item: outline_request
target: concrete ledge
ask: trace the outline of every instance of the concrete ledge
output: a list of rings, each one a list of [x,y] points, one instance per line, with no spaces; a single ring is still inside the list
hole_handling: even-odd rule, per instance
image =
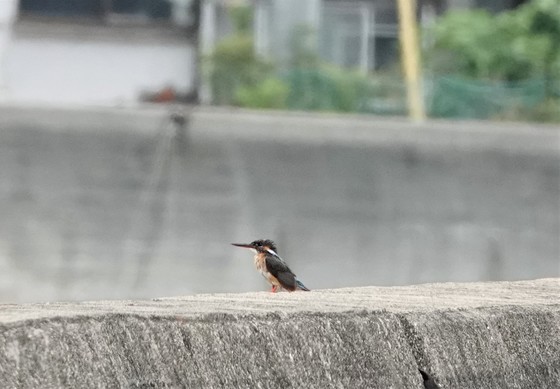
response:
[[[309,293],[264,293],[202,295],[146,301],[117,301],[0,306],[0,380],[5,388],[58,387],[119,387],[140,388],[157,387],[328,388],[423,388],[418,366],[430,372],[444,388],[555,388],[560,386],[560,278],[533,281],[457,284],[436,284],[389,288],[373,287],[314,291]]]
[[[419,123],[400,117],[389,117],[369,115],[265,110],[254,110],[226,107],[190,106],[165,106],[150,104],[135,106],[113,107],[29,105],[2,103],[0,107],[0,125],[12,127],[29,127],[33,122],[44,131],[65,132],[91,132],[112,133],[119,131],[142,133],[158,133],[167,122],[171,112],[183,112],[189,119],[189,130],[191,134],[198,136],[233,140],[237,139],[318,144],[332,143],[343,144],[386,144],[413,145],[426,148],[452,147],[460,149],[498,149],[513,152],[557,155],[560,145],[560,126],[553,124],[514,122],[427,120]]]

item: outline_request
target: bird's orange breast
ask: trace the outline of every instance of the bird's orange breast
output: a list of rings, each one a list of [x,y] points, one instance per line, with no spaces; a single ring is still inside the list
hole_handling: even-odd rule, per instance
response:
[[[254,256],[254,262],[256,269],[262,272],[266,272],[267,271],[266,266],[266,257],[264,254],[260,253],[259,253]]]
[[[266,255],[262,253],[257,253],[254,258],[254,262],[255,266],[257,269],[267,280],[271,285],[280,285],[280,283],[277,278],[272,275],[267,269],[266,264]]]

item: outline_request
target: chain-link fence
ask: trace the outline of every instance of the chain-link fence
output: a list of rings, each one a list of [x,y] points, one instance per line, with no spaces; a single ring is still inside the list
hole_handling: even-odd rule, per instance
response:
[[[532,111],[536,111],[540,105],[546,101],[546,83],[544,79],[537,79],[518,82],[498,82],[475,80],[471,80],[455,76],[437,77],[429,83],[427,105],[431,117],[484,119],[510,117],[523,114],[530,115]]]

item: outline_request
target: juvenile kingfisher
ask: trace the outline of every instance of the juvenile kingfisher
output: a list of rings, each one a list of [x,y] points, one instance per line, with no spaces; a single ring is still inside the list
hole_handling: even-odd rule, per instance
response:
[[[297,290],[310,291],[295,275],[281,257],[278,255],[275,243],[271,240],[256,240],[248,244],[232,243],[232,245],[251,249],[255,254],[254,259],[254,263],[256,267],[272,286],[271,292],[276,293],[279,287],[287,290],[291,292]]]

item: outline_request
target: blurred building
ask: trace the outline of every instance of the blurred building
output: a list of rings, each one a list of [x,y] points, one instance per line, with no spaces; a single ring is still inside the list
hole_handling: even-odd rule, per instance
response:
[[[395,0],[73,0],[1,0],[0,5],[0,98],[15,101],[34,101],[54,103],[111,104],[129,103],[143,97],[171,91],[185,100],[194,99],[198,86],[197,52],[208,53],[220,39],[233,30],[227,7],[236,4],[251,4],[254,8],[254,35],[258,53],[288,67],[294,45],[316,51],[322,60],[339,66],[360,69],[365,72],[379,69],[394,64],[398,57],[398,17]],[[495,11],[516,7],[525,0],[418,0],[418,16],[426,22],[449,8],[483,7]]]
[[[255,0],[243,2],[253,4],[255,8],[255,23],[254,34],[258,53],[280,65],[289,67],[294,46],[305,47],[317,52],[322,60],[342,67],[359,69],[365,72],[376,70],[395,63],[399,56],[398,35],[398,17],[397,2],[393,0]],[[477,7],[496,12],[516,7],[527,0],[417,0],[418,18],[427,23],[438,15],[450,9],[471,8]],[[210,52],[214,44],[229,32],[231,27],[226,10],[231,1],[205,0],[204,5],[203,18],[206,28],[202,31],[203,52]]]
[[[319,53],[323,60],[343,67],[358,68],[364,71],[369,71],[381,68],[388,64],[393,63],[398,56],[398,17],[397,2],[393,0],[308,0],[303,2],[296,0],[256,0],[256,23],[255,38],[260,52],[268,56],[285,58],[289,48],[301,35],[303,26],[317,33],[316,42]],[[441,14],[449,9],[481,7],[496,12],[515,7],[525,0],[424,0],[417,1],[419,17]]]
[[[196,59],[196,17],[192,11],[192,0],[161,0],[155,1],[133,0],[19,0],[2,0],[0,4],[0,55],[2,66],[0,73],[1,96],[12,101],[33,101],[55,103],[116,104],[138,100],[142,96],[169,90],[188,96],[195,89]]]
[[[392,0],[348,1],[330,0],[254,0],[255,14],[255,44],[260,54],[277,62],[281,65],[289,65],[291,48],[295,45],[308,45],[310,50],[317,50],[323,60],[340,66],[361,68],[365,71],[378,68],[395,57],[398,51],[397,42],[397,20],[396,3]],[[222,11],[228,2],[205,1],[207,20],[211,22],[203,38],[207,50],[212,47],[212,43],[224,34],[224,26],[227,26],[227,13]]]

